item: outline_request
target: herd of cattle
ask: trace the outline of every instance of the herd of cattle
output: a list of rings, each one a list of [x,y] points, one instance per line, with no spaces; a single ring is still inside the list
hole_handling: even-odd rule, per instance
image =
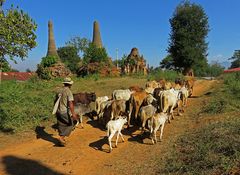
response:
[[[160,139],[161,141],[162,137],[164,125],[167,120],[169,124],[174,117],[173,109],[177,109],[177,115],[182,115],[187,104],[187,99],[192,95],[193,91],[194,80],[192,79],[187,80],[177,79],[173,83],[164,80],[147,82],[145,89],[141,88],[138,86],[132,86],[127,89],[113,90],[111,99],[107,96],[97,97],[95,93],[83,93],[73,94],[74,96],[75,111],[80,117],[80,123],[83,128],[82,116],[93,112],[90,107],[90,102],[95,102],[95,114],[100,124],[107,127],[108,139],[111,153],[112,148],[111,141],[112,138],[117,132],[116,147],[117,145],[119,134],[124,142],[121,132],[123,126],[126,122],[128,127],[135,126],[140,126],[143,133],[148,128],[150,132],[152,141],[153,144],[157,142],[156,133],[161,126]]]

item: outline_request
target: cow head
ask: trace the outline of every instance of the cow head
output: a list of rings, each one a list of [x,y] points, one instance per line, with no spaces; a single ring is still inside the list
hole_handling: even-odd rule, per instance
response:
[[[96,96],[95,92],[92,92],[88,94],[88,96],[92,102],[95,102],[96,100]]]

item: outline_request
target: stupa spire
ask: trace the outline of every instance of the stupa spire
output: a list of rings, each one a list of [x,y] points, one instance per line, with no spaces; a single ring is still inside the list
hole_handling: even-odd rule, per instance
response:
[[[55,56],[59,57],[56,49],[55,41],[53,31],[53,25],[51,20],[49,20],[48,23],[48,47],[47,56]]]
[[[97,21],[94,21],[93,32],[93,38],[92,43],[94,43],[95,44],[97,48],[102,48],[102,42],[101,38],[99,25]]]

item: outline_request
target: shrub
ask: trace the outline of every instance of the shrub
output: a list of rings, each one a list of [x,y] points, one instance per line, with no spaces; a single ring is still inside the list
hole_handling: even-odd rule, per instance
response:
[[[56,56],[46,56],[48,57],[43,57],[41,63],[40,64],[44,67],[49,67],[56,63],[57,63],[58,59]]]
[[[49,69],[48,68],[43,66],[44,65],[38,64],[36,74],[37,72],[38,77],[45,80],[50,80],[51,78],[51,73]]]
[[[176,78],[182,78],[183,80],[183,75],[178,73],[178,72],[171,70],[164,70],[164,71],[158,68],[154,70],[149,73],[147,77],[148,80],[154,80],[158,81],[162,79],[165,79],[169,81],[175,81]]]

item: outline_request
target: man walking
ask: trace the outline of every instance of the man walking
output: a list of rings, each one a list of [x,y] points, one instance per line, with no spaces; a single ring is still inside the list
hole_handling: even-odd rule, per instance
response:
[[[60,146],[65,146],[66,144],[65,137],[69,136],[71,133],[73,129],[74,123],[73,125],[73,120],[77,120],[78,118],[76,114],[74,112],[74,105],[73,101],[74,101],[73,95],[70,89],[73,83],[72,79],[68,77],[66,78],[65,78],[63,83],[64,85],[64,87],[63,87],[58,95],[59,99],[58,100],[59,102],[56,114],[57,120],[58,132],[60,137],[59,138],[59,142]]]

